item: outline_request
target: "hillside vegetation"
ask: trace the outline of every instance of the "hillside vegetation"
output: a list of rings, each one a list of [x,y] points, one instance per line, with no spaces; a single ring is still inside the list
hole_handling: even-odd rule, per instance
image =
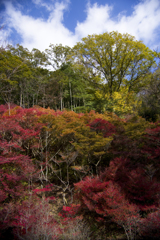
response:
[[[72,48],[60,45],[51,45],[44,53],[35,48],[31,52],[19,45],[0,49],[0,187],[0,239],[51,240],[89,239],[93,240],[108,239],[160,239],[160,145],[159,72],[158,53],[151,51],[144,44],[128,34],[122,35],[116,32],[89,36]]]

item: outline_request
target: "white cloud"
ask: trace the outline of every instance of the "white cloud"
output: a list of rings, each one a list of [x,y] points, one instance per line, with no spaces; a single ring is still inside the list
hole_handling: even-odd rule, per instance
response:
[[[95,3],[92,7],[89,3],[87,9],[87,17],[85,21],[81,23],[78,22],[75,31],[76,34],[81,38],[88,35],[89,34],[94,34],[94,33],[98,34],[104,32],[106,28],[106,23],[109,24],[110,24],[111,20],[109,18],[110,13],[112,8],[107,5],[107,3],[105,6],[101,5],[99,7],[97,3]]]
[[[134,7],[134,11],[132,15],[128,17],[123,16],[120,21],[117,25],[121,32],[125,31],[133,35],[138,39],[142,39],[147,44],[154,39],[154,38],[156,34],[155,30],[160,26],[160,4],[159,0],[148,0],[141,3]]]
[[[95,4],[92,6],[88,7],[87,12],[87,19],[83,22],[77,24],[76,30],[76,34],[80,36],[81,38],[86,36],[87,34],[102,33],[108,31],[108,32],[113,31],[117,31],[123,33],[128,33],[134,36],[139,40],[143,40],[147,44],[153,40],[156,35],[155,31],[160,25],[160,0],[145,0],[147,1],[142,1],[134,7],[134,10],[131,16],[125,16],[124,14],[120,13],[117,20],[112,20],[111,15],[112,9],[107,4],[104,6]]]
[[[52,11],[54,8],[52,3],[52,5],[50,4],[45,3],[43,0],[32,0],[32,1],[35,5],[45,7],[48,11]]]
[[[6,47],[8,44],[11,44],[10,40],[9,42],[8,39],[11,33],[11,29],[9,29],[7,30],[2,28],[1,30],[0,28],[0,46]]]
[[[22,39],[22,40],[21,44],[26,47],[31,51],[33,47],[40,49],[38,50],[43,50],[46,48],[48,48],[50,43],[56,44],[59,43],[63,43],[61,44],[66,45],[72,46],[74,45],[77,39],[76,38],[71,31],[64,27],[63,23],[63,15],[64,11],[67,7],[67,4],[63,2],[61,3],[56,2],[52,7],[53,8],[51,12],[50,13],[48,20],[46,21],[40,18],[36,19],[32,17],[27,15],[23,15],[20,11],[15,9],[11,3],[12,2],[8,2],[4,5],[6,5],[6,12],[9,20],[9,24],[10,28],[14,28],[20,35]]]
[[[81,40],[81,38],[86,36],[89,34],[97,34],[105,32],[116,31],[123,33],[128,33],[135,36],[139,40],[143,40],[145,44],[147,44],[150,46],[156,45],[154,40],[159,37],[157,29],[160,27],[160,0],[143,0],[133,8],[133,12],[130,16],[126,16],[125,12],[121,12],[117,17],[113,19],[112,16],[113,7],[109,6],[108,4],[104,5],[99,5],[96,3],[92,5],[88,4],[86,8],[86,19],[82,22],[78,22],[74,33],[65,27],[63,23],[64,19],[64,13],[68,8],[70,0],[62,0],[57,2],[53,0],[53,4],[46,4],[45,0],[32,0],[32,2],[38,6],[44,7],[48,10],[49,14],[48,21],[40,18],[36,19],[28,15],[24,15],[21,11],[16,9],[10,2],[6,2],[6,15],[9,21],[9,28],[15,28],[17,32],[21,35],[22,40],[21,44],[26,47],[30,50],[35,47],[41,50],[43,50],[48,47],[50,43],[57,44],[61,43],[64,45],[68,45],[72,47],[76,42]]]

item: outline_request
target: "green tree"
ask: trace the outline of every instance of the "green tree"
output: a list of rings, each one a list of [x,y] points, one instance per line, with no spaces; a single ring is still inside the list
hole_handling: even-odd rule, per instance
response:
[[[83,78],[83,75],[79,68],[79,65],[73,64],[69,62],[62,66],[60,70],[66,77],[65,93],[64,100],[66,104],[65,103],[65,107],[69,108],[70,110],[79,111],[77,112],[81,111],[86,110],[85,105],[85,101],[87,97],[86,87],[86,83]]]
[[[48,61],[47,62],[48,66],[51,68],[55,71],[55,78],[58,79],[59,85],[60,106],[61,111],[64,107],[64,106],[65,86],[68,79],[68,77],[59,69],[63,68],[61,67],[67,63],[67,57],[69,53],[71,50],[71,48],[67,46],[62,46],[62,44],[57,45],[51,44],[50,43],[49,49],[47,49],[45,50]]]
[[[12,54],[10,50],[10,46],[9,45],[7,49],[2,49],[0,52],[0,91],[1,99],[8,104],[9,110],[10,108],[10,103],[12,102],[16,102],[18,98],[18,103],[21,103],[21,91],[18,93],[18,89],[20,89],[22,81],[30,76],[30,71],[25,61],[24,61],[18,56]],[[17,97],[17,92],[18,94],[18,96]]]
[[[65,108],[77,111],[82,108],[84,107],[84,99],[86,96],[86,88],[84,80],[83,82],[82,72],[79,65],[72,63],[71,62],[69,57],[71,54],[72,50],[69,46],[55,45],[51,44],[47,50],[46,48],[46,55],[48,59],[47,63],[50,67],[54,69],[54,73],[51,75],[54,76],[52,80],[49,85],[51,86],[53,81],[54,83],[56,78],[59,85],[59,99],[60,103],[59,107],[61,110]]]
[[[139,95],[140,100],[141,98],[142,103],[140,107],[139,108],[139,114],[147,120],[154,121],[156,121],[158,117],[160,114],[160,67],[159,67],[153,72],[146,76],[146,81],[148,81],[148,85],[144,86]]]
[[[46,54],[35,48],[33,48],[31,52],[31,54],[30,61],[32,62],[32,66],[37,67],[42,67],[47,64],[47,59],[48,61]]]
[[[50,66],[55,70],[59,69],[63,66],[62,65],[66,64],[68,60],[68,56],[71,52],[71,48],[67,46],[64,46],[61,44],[58,45],[50,44],[48,49],[45,50],[47,58],[48,58],[48,62],[47,62],[49,66]]]
[[[33,48],[31,52],[26,48],[18,44],[17,43],[17,47],[9,46],[9,50],[12,55],[12,56],[17,57],[29,68],[25,70],[25,73],[22,78],[21,74],[19,77],[17,92],[18,98],[17,104],[24,107],[28,107],[28,108],[35,105],[40,105],[44,107],[48,105],[47,97],[46,92],[46,87],[48,83],[49,79],[49,70],[44,68],[46,64],[47,60],[46,54],[35,48]]]
[[[135,38],[128,34],[121,34],[117,32],[106,33],[107,32],[102,34],[96,35],[96,34],[83,38],[81,42],[77,43],[73,49],[73,59],[84,66],[87,70],[87,77],[90,84],[89,92],[93,94],[93,99],[91,100],[96,100],[96,95],[98,91],[101,95],[102,102],[106,103],[108,96],[111,100],[113,97],[113,93],[120,91],[122,87],[128,87],[128,92],[133,91],[138,92],[140,87],[144,84],[144,80],[145,76],[151,69],[154,66],[155,62],[156,53],[152,51],[147,47],[140,41],[135,40]],[[100,111],[103,111],[104,104],[101,104]]]

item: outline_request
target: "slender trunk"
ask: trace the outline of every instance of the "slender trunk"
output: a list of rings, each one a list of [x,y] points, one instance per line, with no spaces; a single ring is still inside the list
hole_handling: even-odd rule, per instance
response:
[[[9,115],[10,117],[10,102],[6,103],[8,104]]]
[[[43,107],[44,109],[46,104],[46,100],[45,97],[46,99],[45,90],[45,86],[44,88],[43,101]]]
[[[60,108],[61,112],[63,108],[63,93],[62,86],[60,86]]]
[[[60,108],[62,112],[63,106],[63,99],[61,95],[60,102]]]
[[[23,105],[23,99],[22,88],[20,91],[20,107],[24,106]]]
[[[75,111],[76,103],[75,105],[76,102],[74,96],[73,99],[73,107]]]
[[[30,107],[29,104],[29,97],[27,92],[27,107],[29,108]]]
[[[25,97],[26,97],[24,93],[22,101],[22,107],[25,108]]]
[[[85,106],[85,99],[83,97],[83,106]]]
[[[48,130],[46,133],[46,154],[45,152],[46,157],[45,155],[46,161],[46,180],[48,180],[48,154],[47,149],[48,151],[47,147],[48,149]]]
[[[45,108],[45,97],[43,97],[43,108]]]
[[[71,82],[69,82],[70,95],[70,102],[72,112],[73,110],[72,103],[73,105],[72,100],[72,93],[71,86]]]
[[[34,106],[34,93],[33,95],[32,106]]]

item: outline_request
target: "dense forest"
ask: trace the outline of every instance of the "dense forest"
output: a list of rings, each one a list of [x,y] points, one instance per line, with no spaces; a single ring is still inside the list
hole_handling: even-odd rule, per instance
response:
[[[121,34],[117,32],[111,32],[98,35],[90,35],[83,39],[72,48],[65,46],[52,44],[43,52],[37,49],[29,50],[20,45],[3,47],[0,48],[0,179],[0,239],[48,240],[101,239],[160,239],[160,233],[160,126],[160,83],[159,52],[151,50],[142,43],[128,34]]]
[[[22,46],[18,45],[16,47],[8,46],[5,48],[1,47],[0,52],[0,104],[8,104],[8,108],[12,102],[13,103],[24,108],[29,108],[37,105],[45,108],[49,107],[55,110],[72,110],[76,112],[84,112],[92,110],[101,113],[107,111],[112,112],[122,117],[128,114],[137,113],[144,117],[155,121],[160,110],[159,107],[159,55],[157,51],[152,51],[141,42],[136,40],[131,36],[127,34],[122,35],[116,32],[112,32],[99,35],[92,35],[84,38],[72,48],[65,46],[52,44],[43,52],[37,49],[30,51]]]

